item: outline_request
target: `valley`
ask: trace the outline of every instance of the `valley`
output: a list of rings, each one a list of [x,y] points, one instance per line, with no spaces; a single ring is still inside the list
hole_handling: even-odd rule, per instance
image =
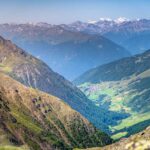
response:
[[[69,0],[29,0],[5,0],[0,2],[0,108],[0,150],[150,150],[150,18],[149,11],[150,1],[146,0],[128,0],[124,1],[118,0],[77,0],[73,1]]]
[[[43,142],[41,139],[45,138],[49,141],[43,133],[41,126],[41,122],[34,123],[31,118],[35,117],[37,116],[24,116],[27,110],[20,110],[19,108],[15,108],[11,113],[15,118],[20,123],[26,128],[29,129],[28,136],[33,135],[33,145],[24,139],[24,133],[20,133],[19,137],[15,135],[16,130],[13,134],[18,143],[11,142],[12,135],[5,132],[2,126],[1,131],[1,149],[16,149],[27,150],[31,148],[42,149],[48,149],[51,147],[62,149],[85,148],[98,146],[104,146],[111,143],[112,141],[117,141],[123,138],[129,137],[143,130],[150,125],[149,104],[149,92],[150,88],[149,84],[150,78],[150,69],[149,62],[150,52],[149,50],[141,54],[126,57],[94,68],[86,72],[73,81],[73,84],[57,73],[52,70],[46,63],[26,52],[10,41],[0,37],[0,70],[2,78],[6,75],[7,80],[16,80],[27,87],[26,88],[32,91],[36,90],[37,94],[41,91],[46,92],[46,93],[58,97],[59,101],[64,102],[70,106],[94,124],[100,131],[90,125],[92,129],[92,134],[88,131],[71,131],[74,127],[79,129],[83,122],[79,122],[76,124],[76,120],[71,121],[76,125],[72,125],[66,126],[60,129],[57,125],[58,121],[52,117],[57,122],[53,122],[54,128],[60,132],[60,141],[52,137],[51,146],[44,143],[45,144],[36,145],[35,141]],[[44,109],[39,110],[43,113],[49,113],[49,103],[43,104],[36,100],[36,107],[40,107],[44,105]],[[34,132],[40,137],[34,139]],[[66,107],[64,105],[61,114],[65,111]],[[61,121],[62,127],[66,122]],[[88,137],[84,137],[83,134],[88,134]],[[75,142],[75,136],[77,136],[77,141]],[[72,117],[78,120],[79,115],[77,118]],[[25,124],[28,120],[28,125]],[[68,114],[70,117],[70,110]],[[60,131],[64,129],[65,127],[65,131]],[[25,92],[22,96],[26,95]],[[75,133],[78,132],[79,136]],[[13,86],[16,83],[12,83]],[[47,126],[47,120],[45,124]],[[59,135],[53,135],[57,137]],[[56,140],[58,144],[55,144]],[[17,94],[18,90],[16,90]]]
[[[43,62],[29,54],[11,42],[1,37],[0,40],[0,61],[1,63],[0,70],[14,79],[29,87],[31,87],[40,90],[58,97],[63,100],[74,109],[80,113],[96,126],[97,128],[101,129],[107,133],[109,133],[110,132],[108,126],[110,122],[110,117],[109,120],[107,116],[113,117],[111,123],[115,124],[116,120],[126,118],[119,112],[114,112],[103,109],[101,110],[90,101],[79,89],[70,82],[67,80],[62,76],[57,73],[56,73]]]
[[[120,112],[126,116],[124,119],[117,121],[117,125],[111,125],[111,122],[109,127],[112,132],[112,138],[117,140],[123,137],[127,137],[140,131],[146,128],[150,124],[149,105],[149,93],[150,85],[149,87],[150,75],[150,70],[149,61],[150,51],[145,52],[145,53],[128,58],[123,59],[118,62],[118,61],[93,69],[84,74],[74,82],[80,85],[78,86],[96,106],[100,107],[100,108],[116,112]]]

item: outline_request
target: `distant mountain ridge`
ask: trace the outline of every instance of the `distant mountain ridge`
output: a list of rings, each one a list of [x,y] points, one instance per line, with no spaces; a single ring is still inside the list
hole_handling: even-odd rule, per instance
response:
[[[118,81],[124,79],[126,79],[135,74],[137,76],[143,72],[149,69],[150,69],[150,50],[147,50],[147,51],[141,54],[136,55],[131,57],[120,59],[120,60],[109,63],[108,64],[97,67],[86,72],[84,74],[74,81],[76,84],[80,84],[85,82],[89,82],[94,83],[106,81]]]
[[[64,28],[73,31],[78,31],[93,34],[98,34],[102,35],[107,38],[120,45],[124,47],[133,54],[135,54],[143,52],[148,49],[150,49],[149,38],[150,40],[150,19],[139,19],[131,20],[124,18],[119,18],[115,20],[114,20],[107,18],[102,18],[98,21],[83,22],[79,21],[78,21],[68,25],[63,25]]]
[[[66,28],[66,30],[68,25],[69,29],[73,31],[75,30],[85,32],[98,33],[102,34],[107,33],[113,30],[114,31],[116,31],[122,29],[126,26],[131,27],[127,29],[129,30],[127,31],[132,31],[134,28],[134,31],[143,31],[149,29],[149,24],[150,20],[148,19],[134,19],[132,20],[122,17],[115,19],[114,20],[109,18],[100,18],[99,20],[95,21],[91,21],[87,22],[77,21],[70,24],[62,24],[62,27]]]
[[[71,31],[67,28],[66,29],[61,25],[51,25],[44,23],[40,23],[36,24],[0,24],[0,34],[6,38],[11,40],[18,45],[33,55],[41,59],[45,62],[55,71],[61,74],[67,78],[67,79],[72,80],[84,72],[88,70],[101,64],[103,64],[119,59],[123,57],[130,56],[130,53],[126,49],[99,35],[91,35],[86,33]]]
[[[81,22],[83,21],[77,21],[70,24],[64,24],[58,25],[61,27],[65,29],[65,30],[81,32],[92,34],[99,34],[109,39],[125,48],[133,54],[135,54],[143,52],[147,49],[150,49],[149,41],[150,33],[150,19],[134,19],[132,20],[122,17],[115,19],[114,20],[109,18],[100,18],[99,20],[95,21]],[[56,25],[53,25],[45,23],[38,23],[34,24],[29,24],[31,25],[45,27],[53,27]],[[12,25],[14,24],[9,24]]]

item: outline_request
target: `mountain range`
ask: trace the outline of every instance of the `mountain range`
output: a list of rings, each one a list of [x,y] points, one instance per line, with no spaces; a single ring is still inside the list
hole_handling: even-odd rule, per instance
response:
[[[150,108],[149,104],[150,100],[150,50],[143,52],[144,48],[149,48],[148,39],[149,35],[150,21],[146,19],[130,20],[124,18],[120,18],[116,20],[105,19],[101,18],[100,21],[92,21],[85,23],[79,21],[68,25],[53,25],[45,23],[29,24],[0,24],[0,32],[7,40],[0,36],[0,123],[0,150],[51,150],[55,149],[60,150],[82,149],[87,148],[95,150],[107,150],[111,149],[122,150],[126,149],[137,150],[141,148],[149,149],[150,129]],[[75,79],[72,84],[69,80]],[[136,54],[132,56],[129,53]]]
[[[150,49],[149,39],[150,37],[150,20],[148,19],[139,19],[131,20],[124,18],[119,18],[115,20],[102,18],[98,21],[83,22],[79,21],[66,25],[62,25],[64,28],[73,31],[78,31],[86,33],[95,34],[99,34],[105,37],[122,46],[127,49],[130,53],[134,54],[141,53],[148,49]]]
[[[41,59],[45,62],[55,71],[66,77],[67,79],[72,80],[78,77],[79,75],[88,70],[99,65],[105,64],[118,59],[125,57],[136,54],[141,53],[150,48],[149,40],[150,36],[150,20],[146,19],[141,19],[131,20],[123,18],[119,18],[115,20],[102,18],[98,21],[94,21],[86,22],[77,21],[73,23],[69,24],[53,25],[47,23],[25,24],[0,24],[0,34],[6,38],[11,40],[19,46],[28,51],[28,52],[36,57]]]
[[[142,130],[150,124],[149,106],[150,98],[150,84],[149,86],[150,78],[150,50],[149,50],[141,54],[126,58],[104,65],[97,67],[86,72],[74,81],[78,86],[87,96],[91,101],[95,103],[95,105],[102,109],[110,110],[116,112],[121,112],[127,114],[126,118],[121,120],[117,122],[117,125],[111,125],[111,129],[114,139],[116,139],[136,133]]]
[[[87,70],[97,66],[103,64],[125,57],[130,56],[130,53],[124,48],[116,44],[110,40],[99,35],[93,35],[76,31],[71,31],[63,28],[62,25],[52,25],[44,23],[40,23],[36,24],[0,24],[0,34],[7,39],[12,40],[16,44],[24,49],[28,52],[36,57],[41,59],[49,65],[54,71],[59,73],[68,79],[72,80]]]

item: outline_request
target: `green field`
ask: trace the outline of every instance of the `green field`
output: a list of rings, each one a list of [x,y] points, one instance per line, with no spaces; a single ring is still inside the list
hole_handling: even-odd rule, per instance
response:
[[[149,102],[146,98],[150,97],[149,96],[149,81],[150,71],[148,70],[139,75],[138,77],[134,76],[130,77],[129,79],[117,81],[102,82],[98,84],[86,83],[83,84],[78,87],[87,95],[87,97],[102,109],[106,109],[106,110],[115,112],[126,113],[130,115],[122,120],[116,121],[116,125],[109,125],[109,128],[112,133],[112,138],[116,140],[116,139],[120,139],[121,137],[128,136],[133,132],[138,132],[144,127],[150,125],[149,118],[150,120]],[[139,123],[144,123],[143,127]],[[131,128],[134,127],[134,129]]]
[[[19,147],[12,146],[8,145],[9,146],[0,146],[0,150],[31,150],[29,148],[25,146]]]

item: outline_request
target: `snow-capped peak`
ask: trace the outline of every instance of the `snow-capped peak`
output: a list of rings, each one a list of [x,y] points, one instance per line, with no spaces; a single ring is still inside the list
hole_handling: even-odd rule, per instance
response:
[[[124,17],[120,17],[114,20],[117,24],[120,24],[128,21],[130,20]]]
[[[112,19],[110,18],[99,18],[99,21],[112,21]]]
[[[95,24],[99,22],[99,21],[103,21],[101,22],[106,21],[111,22],[113,20],[109,18],[99,18],[99,20],[97,21],[93,20],[89,20],[88,23],[91,24]]]
[[[53,25],[43,22],[39,22],[35,24],[36,26],[43,27],[52,27]]]
[[[27,22],[26,24],[35,26],[36,24],[37,23],[31,22]]]
[[[94,24],[98,22],[94,20],[93,20],[89,20],[88,23],[90,24]]]

